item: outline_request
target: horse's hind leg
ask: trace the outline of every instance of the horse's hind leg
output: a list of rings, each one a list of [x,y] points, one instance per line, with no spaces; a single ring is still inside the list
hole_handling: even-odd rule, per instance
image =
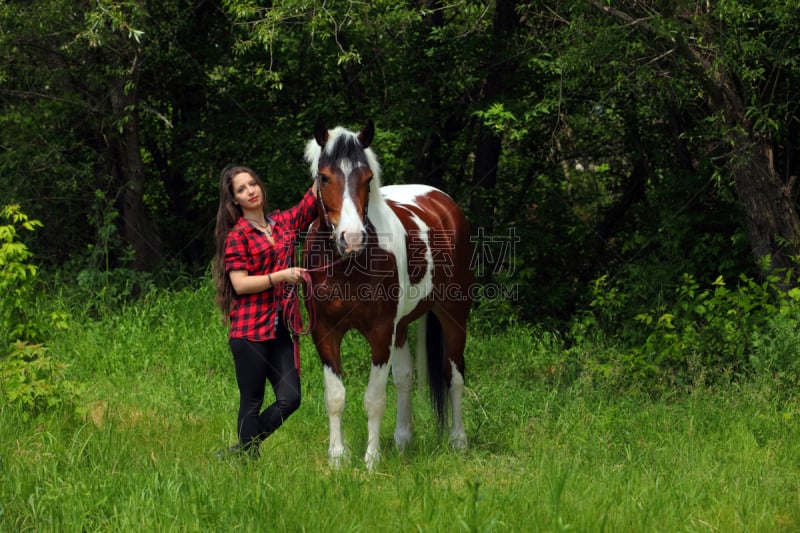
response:
[[[467,449],[468,441],[463,421],[462,406],[465,373],[464,352],[466,341],[466,329],[468,309],[456,308],[444,313],[440,313],[445,344],[445,350],[449,367],[449,382],[452,422],[449,440],[451,445],[457,449]]]
[[[389,366],[388,362],[381,364],[372,364],[369,381],[364,397],[364,406],[368,419],[368,437],[367,448],[364,459],[368,469],[373,470],[380,461],[380,427],[385,413],[387,400],[386,387],[388,379]]]
[[[464,383],[463,374],[457,369],[455,364],[451,360],[452,374],[450,388],[452,419],[450,438],[450,442],[453,447],[457,449],[467,449],[468,442],[462,416],[462,403]]]
[[[386,388],[390,369],[389,361],[390,357],[390,346],[391,332],[384,328],[375,328],[366,335],[372,350],[372,363],[369,381],[364,397],[364,406],[368,419],[368,441],[364,460],[368,469],[373,470],[380,461],[380,427],[386,410],[387,398]]]
[[[407,340],[402,345],[394,347],[391,357],[392,367],[392,374],[397,394],[397,403],[396,426],[394,436],[396,446],[401,450],[406,450],[412,439],[412,416],[411,395],[413,382],[412,359]]]

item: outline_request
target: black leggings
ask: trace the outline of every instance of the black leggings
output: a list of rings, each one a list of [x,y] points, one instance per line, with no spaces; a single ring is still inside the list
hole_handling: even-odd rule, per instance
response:
[[[256,446],[275,431],[300,406],[301,394],[299,375],[294,365],[293,344],[291,336],[284,325],[279,325],[276,339],[256,343],[243,339],[230,339],[229,343],[234,358],[236,377],[240,393],[240,403],[238,415],[238,436],[240,445],[246,449]],[[271,383],[276,400],[261,413],[267,379]]]

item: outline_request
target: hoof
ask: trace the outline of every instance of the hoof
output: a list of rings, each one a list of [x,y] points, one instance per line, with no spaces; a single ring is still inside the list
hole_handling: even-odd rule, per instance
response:
[[[364,458],[367,470],[374,471],[380,462],[380,454],[374,452],[370,453],[368,452]]]
[[[331,468],[340,468],[344,465],[346,455],[344,449],[340,450],[329,450],[328,455],[328,463]]]
[[[465,451],[468,447],[468,441],[466,435],[461,434],[457,435],[451,435],[450,440],[450,444],[453,449],[460,451]]]
[[[394,438],[396,446],[400,451],[404,451],[408,449],[411,443],[412,439],[412,434],[409,432],[395,432]]]

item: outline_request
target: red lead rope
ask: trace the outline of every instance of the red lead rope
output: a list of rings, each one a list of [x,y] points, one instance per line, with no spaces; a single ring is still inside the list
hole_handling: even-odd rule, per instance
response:
[[[313,296],[313,286],[310,272],[326,270],[342,262],[344,258],[339,259],[322,267],[307,269],[300,272],[304,282],[294,285],[290,285],[284,298],[283,315],[287,328],[293,336],[294,356],[295,367],[300,375],[300,350],[299,337],[307,335],[313,330],[316,322],[316,308]],[[300,305],[301,298],[305,302],[308,312],[308,324],[304,323]],[[298,287],[303,284],[302,292]]]

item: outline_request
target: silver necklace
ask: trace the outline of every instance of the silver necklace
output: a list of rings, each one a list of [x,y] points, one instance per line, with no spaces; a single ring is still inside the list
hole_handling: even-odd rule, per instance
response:
[[[260,223],[254,219],[244,218],[252,223],[255,227],[264,233],[268,236],[272,236],[272,229],[268,223]]]

